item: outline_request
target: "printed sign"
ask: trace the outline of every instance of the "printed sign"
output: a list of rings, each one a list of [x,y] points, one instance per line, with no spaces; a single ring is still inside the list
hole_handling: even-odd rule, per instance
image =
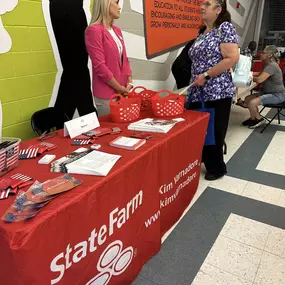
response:
[[[145,32],[147,57],[151,58],[182,45],[197,36],[197,33],[200,28],[202,23],[200,6],[202,1],[200,0],[144,0],[144,12]]]

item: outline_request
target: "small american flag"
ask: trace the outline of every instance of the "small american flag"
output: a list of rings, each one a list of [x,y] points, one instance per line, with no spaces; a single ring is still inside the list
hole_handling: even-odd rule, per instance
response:
[[[39,149],[40,148],[36,148],[30,147],[29,148],[20,150],[19,157],[19,159],[29,159],[37,157]]]
[[[10,167],[17,162],[18,159],[19,145],[16,146],[12,148],[7,151],[4,150],[0,151],[0,171],[3,171]]]
[[[4,190],[0,190],[0,200],[7,199],[9,195],[10,191],[10,188]]]
[[[38,145],[40,146],[44,146],[48,148],[47,151],[53,150],[54,149],[58,147],[54,144],[47,142],[42,142]]]
[[[88,140],[81,140],[77,139],[79,140],[74,140],[72,143],[72,145],[85,145],[89,144],[91,140],[90,139]]]

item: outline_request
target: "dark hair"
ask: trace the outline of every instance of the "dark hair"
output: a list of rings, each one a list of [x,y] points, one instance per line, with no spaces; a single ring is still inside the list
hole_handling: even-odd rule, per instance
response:
[[[257,47],[257,43],[255,41],[251,41],[248,45],[248,47],[253,53],[255,51]]]
[[[221,12],[218,16],[218,17],[214,23],[214,25],[216,28],[220,26],[221,24],[225,22],[230,22],[231,24],[231,16],[227,9],[227,1],[225,0],[215,0],[218,6],[221,7],[222,11]]]
[[[230,22],[231,24],[231,16],[228,10],[227,9],[227,1],[225,0],[214,0],[216,1],[216,5],[222,9],[221,13],[218,16],[215,22],[214,23],[214,28],[218,28],[221,24],[225,22]],[[199,32],[199,34],[203,33],[206,29],[206,26],[203,25],[200,29]]]

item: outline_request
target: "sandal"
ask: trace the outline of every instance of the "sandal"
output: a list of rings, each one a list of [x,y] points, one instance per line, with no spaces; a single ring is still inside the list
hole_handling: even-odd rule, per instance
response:
[[[242,99],[238,99],[236,103],[236,105],[237,105],[243,108],[247,109],[248,108],[245,104],[245,103]]]

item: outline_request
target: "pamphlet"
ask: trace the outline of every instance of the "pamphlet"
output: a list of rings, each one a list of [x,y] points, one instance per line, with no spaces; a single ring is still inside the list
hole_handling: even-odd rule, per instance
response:
[[[133,138],[121,136],[110,142],[110,146],[116,147],[129,150],[135,150],[137,149],[146,143],[146,141],[145,139]]]
[[[157,119],[147,118],[130,124],[128,127],[129,130],[141,131],[152,132],[166,133],[174,127],[177,122],[178,121],[170,120],[163,120]]]
[[[108,154],[109,153],[102,152],[95,150],[94,150],[77,160],[73,162],[66,165],[67,171],[69,173],[85,174],[89,175],[106,176],[110,171],[115,164],[120,158],[122,156],[118,155]]]
[[[26,192],[20,191],[16,197],[15,201],[11,205],[6,211],[2,218],[6,222],[17,222],[32,218],[45,206],[53,199],[57,197],[61,194],[76,187],[82,183],[82,181],[76,179],[68,174],[64,175],[50,180],[48,180],[43,183],[36,181]]]

